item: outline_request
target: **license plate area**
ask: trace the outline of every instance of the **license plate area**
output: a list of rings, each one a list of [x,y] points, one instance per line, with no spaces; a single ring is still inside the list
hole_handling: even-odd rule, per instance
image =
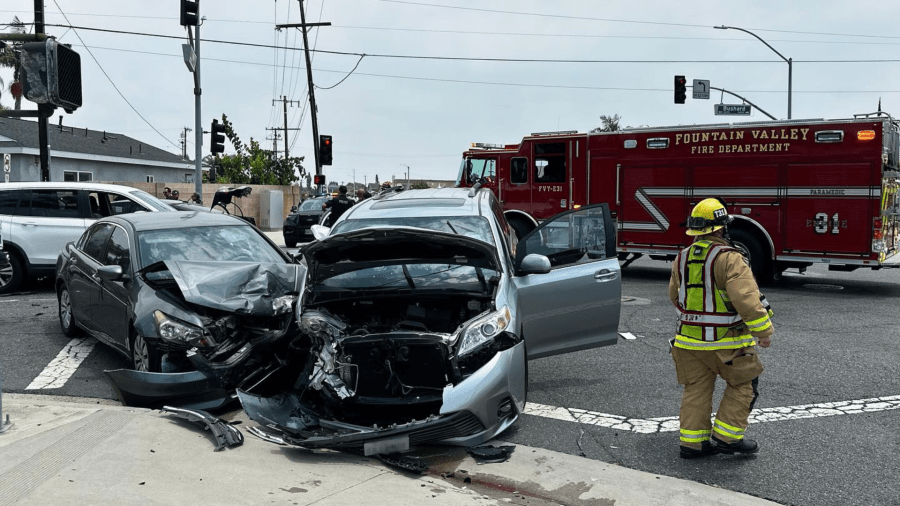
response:
[[[382,454],[396,453],[397,452],[409,450],[409,435],[402,435],[393,437],[366,442],[364,444],[364,455],[367,456]]]

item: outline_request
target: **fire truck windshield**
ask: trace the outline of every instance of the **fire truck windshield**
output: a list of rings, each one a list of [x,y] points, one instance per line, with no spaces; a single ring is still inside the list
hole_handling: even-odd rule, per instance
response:
[[[496,170],[496,159],[492,158],[488,159],[480,159],[467,157],[462,160],[456,182],[456,187],[469,186],[473,184],[483,177],[489,177],[494,178]]]

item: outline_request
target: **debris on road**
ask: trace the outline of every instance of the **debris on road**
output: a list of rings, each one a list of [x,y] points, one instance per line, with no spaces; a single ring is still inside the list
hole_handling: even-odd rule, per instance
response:
[[[238,429],[227,422],[204,411],[200,410],[194,410],[165,406],[160,410],[170,413],[194,423],[204,426],[204,430],[209,430],[214,435],[216,443],[216,447],[214,451],[218,452],[227,447],[233,447],[242,445],[244,441],[243,435]]]
[[[478,464],[491,463],[499,463],[507,461],[515,449],[515,446],[509,445],[504,445],[499,447],[495,447],[492,445],[485,445],[466,449],[466,452],[476,460]]]

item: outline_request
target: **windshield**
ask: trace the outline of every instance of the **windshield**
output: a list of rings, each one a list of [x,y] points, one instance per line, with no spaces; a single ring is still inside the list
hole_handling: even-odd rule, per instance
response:
[[[400,265],[385,265],[357,270],[345,273],[323,280],[320,284],[327,287],[346,289],[406,288],[411,289],[447,289],[467,291],[483,291],[488,289],[488,280],[499,273],[495,270],[463,265],[426,263],[408,263]]]
[[[459,169],[458,175],[456,181],[456,187],[466,186],[467,184],[466,172],[467,162],[468,159],[464,157],[461,162]]]
[[[492,158],[488,159],[464,158],[461,164],[456,183],[456,187],[465,186],[470,186],[484,177],[496,178],[496,159]]]
[[[216,261],[240,261],[266,263],[286,263],[285,259],[276,249],[249,226],[227,226],[180,228],[139,232],[137,236],[142,268],[163,260]]]
[[[142,202],[157,211],[173,211],[174,209],[164,203],[157,198],[148,193],[141,190],[130,191],[130,195],[137,197]]]
[[[370,227],[413,227],[460,235],[473,238],[489,244],[494,244],[491,233],[490,225],[487,219],[479,216],[452,216],[448,217],[400,217],[369,219],[348,219],[340,222],[332,229],[332,234],[343,233]]]
[[[324,202],[324,199],[308,199],[301,203],[298,209],[300,211],[304,211],[321,210],[322,203]]]

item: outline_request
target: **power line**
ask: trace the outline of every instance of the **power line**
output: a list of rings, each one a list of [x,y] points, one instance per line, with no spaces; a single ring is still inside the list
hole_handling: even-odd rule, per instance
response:
[[[576,60],[558,59],[512,58],[462,57],[384,54],[351,52],[311,49],[310,52],[336,55],[377,58],[452,61],[487,62],[528,63],[557,63],[580,64],[618,63],[641,64],[679,63],[738,63],[743,64],[760,63],[767,64],[774,63],[783,64],[782,60],[594,60],[580,59]],[[183,37],[147,33],[54,24],[44,24],[49,26],[97,31],[103,32],[171,39],[179,39]],[[900,59],[868,59],[852,60],[846,59],[836,60],[793,60],[793,63],[815,63],[824,64],[847,63],[900,63]],[[274,48],[299,51],[299,49],[281,46],[212,39],[200,39],[204,42],[262,48]]]
[[[413,28],[342,25],[332,24],[332,29],[390,31],[420,33],[432,33],[456,35],[498,37],[498,36],[529,37],[608,39],[665,40],[704,41],[722,41],[743,42],[755,44],[756,42],[745,37],[737,38],[705,37],[653,36],[631,35],[571,34],[551,33],[480,31],[452,30]],[[900,45],[896,42],[855,41],[831,40],[776,39],[766,39],[770,42],[817,44],[886,45],[891,46]],[[218,21],[222,22],[272,24],[271,22],[214,19],[206,21]],[[97,15],[102,16],[141,18],[145,16],[127,16]],[[873,36],[877,38],[888,38],[888,36]],[[9,24],[0,23],[0,26],[12,26]],[[148,18],[155,19],[159,17],[148,16]],[[158,18],[174,20],[178,18]]]
[[[88,46],[84,42],[77,30],[73,26],[72,28],[73,32],[91,56],[102,72],[120,96],[138,116],[160,136],[170,144],[174,146],[177,145],[166,137],[155,127],[133,106],[119,89],[93,54]],[[68,22],[70,22],[55,0],[53,0],[57,8],[66,20]]]
[[[630,35],[569,34],[552,33],[477,31],[428,29],[414,28],[380,27],[343,25],[337,25],[333,24],[330,28],[341,29],[412,32],[485,36],[549,37],[558,38],[583,38],[616,39],[661,40],[681,40],[714,41],[756,42],[745,37],[737,38],[705,37],[652,36]],[[797,39],[766,39],[771,42],[831,44],[880,45],[900,45],[900,43],[892,42],[846,41],[805,40]]]
[[[584,90],[630,91],[645,92],[670,92],[671,88],[604,87],[590,86],[559,85],[540,83],[504,82],[438,78],[360,72],[356,72],[356,75],[371,77],[453,83],[534,88],[548,88]],[[900,90],[857,90],[793,90],[793,93],[822,94],[848,94],[871,93],[900,93]],[[182,55],[175,54],[94,46],[93,48],[105,50],[181,58]],[[204,61],[210,61],[259,66],[276,66],[268,63],[204,57]],[[784,93],[784,90],[734,90],[743,93]],[[316,72],[343,74],[347,71],[315,68]]]
[[[377,0],[383,2],[459,10],[517,15],[535,17],[590,21],[596,21],[635,24],[642,24],[658,26],[669,26],[699,28],[708,29],[713,27],[706,25],[682,23],[661,22],[589,17],[554,14],[502,10],[423,3],[404,0]],[[756,28],[748,28],[748,30],[781,33],[788,33],[812,35],[844,36],[849,37],[879,38],[900,39],[898,36],[888,36],[834,33],[828,32],[818,32]]]

